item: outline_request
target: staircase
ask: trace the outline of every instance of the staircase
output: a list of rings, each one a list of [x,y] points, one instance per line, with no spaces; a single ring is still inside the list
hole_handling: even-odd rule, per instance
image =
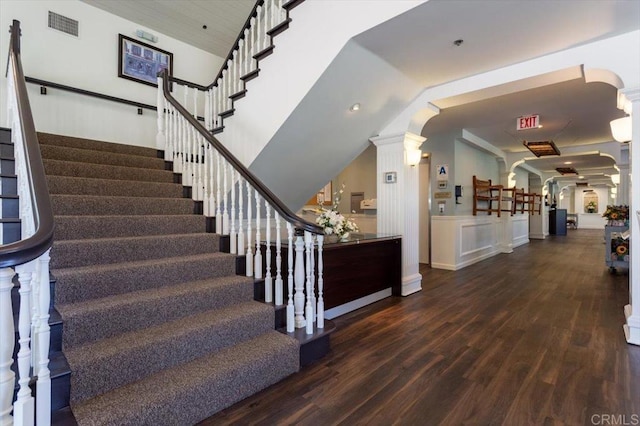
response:
[[[178,425],[193,424],[297,371],[300,365],[298,340],[274,330],[274,307],[253,300],[253,279],[236,275],[236,256],[221,252],[221,236],[207,232],[207,218],[193,213],[200,208],[186,195],[178,175],[174,174],[156,150],[40,133],[39,138],[56,224],[55,241],[51,251],[51,273],[56,279],[54,301],[63,321],[62,347],[71,370],[70,406],[79,425]]]

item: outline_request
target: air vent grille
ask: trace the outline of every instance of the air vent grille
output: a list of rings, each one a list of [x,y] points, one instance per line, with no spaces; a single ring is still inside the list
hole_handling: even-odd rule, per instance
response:
[[[49,11],[48,18],[48,27],[54,29],[58,30],[65,33],[73,36],[78,37],[79,22],[76,20],[58,14],[54,12]]]

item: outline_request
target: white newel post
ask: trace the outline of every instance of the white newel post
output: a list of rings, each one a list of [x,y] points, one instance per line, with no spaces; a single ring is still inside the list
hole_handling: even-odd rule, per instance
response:
[[[419,271],[418,243],[419,233],[419,175],[417,166],[411,166],[406,163],[406,152],[419,149],[426,138],[412,133],[408,132],[392,135],[375,137],[370,139],[377,146],[377,192],[378,196],[377,221],[377,230],[379,234],[402,235],[402,282],[401,295],[406,296],[421,290],[421,283],[422,277]],[[385,183],[385,173],[395,173],[396,181],[392,183]]]
[[[620,90],[618,96],[618,107],[625,110],[632,118],[632,139],[630,143],[631,169],[631,178],[630,185],[631,189],[630,198],[631,203],[630,207],[631,215],[629,223],[631,232],[630,243],[630,255],[629,290],[630,300],[624,309],[626,320],[624,327],[625,336],[628,343],[640,345],[640,171],[640,87]]]
[[[15,375],[11,368],[14,345],[14,337],[15,333],[12,314],[11,297],[11,291],[13,287],[12,279],[15,274],[13,270],[9,268],[2,268],[0,271],[0,342],[4,342],[0,347],[0,426],[13,426],[13,419],[11,415]]]

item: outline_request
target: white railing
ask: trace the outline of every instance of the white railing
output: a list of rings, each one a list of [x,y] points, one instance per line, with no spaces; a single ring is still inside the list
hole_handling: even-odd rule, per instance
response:
[[[49,249],[51,245],[53,229],[53,217],[30,108],[20,59],[19,40],[20,30],[18,21],[13,21],[7,81],[8,124],[14,146],[15,171],[18,181],[19,211],[22,239],[17,242],[0,246],[0,425],[49,425],[51,420],[51,382],[49,368],[49,311],[50,299],[49,276]],[[11,297],[14,281],[18,283],[19,291],[18,324],[16,368],[18,380],[18,392],[13,400],[16,376],[11,368],[16,338]],[[32,395],[30,384],[35,379],[37,398]]]
[[[305,327],[307,333],[313,333],[314,322],[319,329],[324,327],[323,281],[322,256],[323,235],[320,227],[303,221],[292,213],[216,140],[210,135],[223,130],[223,119],[232,114],[234,99],[245,93],[245,81],[257,72],[259,58],[271,49],[271,34],[289,18],[284,0],[266,0],[258,2],[220,72],[211,85],[202,86],[168,76],[175,98],[168,91],[169,82],[158,78],[158,120],[157,148],[164,151],[165,160],[173,162],[174,172],[182,174],[183,184],[191,187],[193,200],[202,202],[204,215],[215,218],[216,233],[230,236],[230,253],[246,256],[246,275],[265,281],[265,301],[286,306],[288,332]],[[286,240],[287,266],[283,267],[283,239]]]
[[[164,140],[165,159],[173,162],[174,172],[182,174],[183,184],[191,187],[193,200],[202,202],[205,216],[215,217],[216,233],[229,236],[231,253],[246,257],[246,275],[265,280],[265,301],[280,305],[285,305],[284,294],[288,295],[286,306],[288,332],[305,327],[308,334],[313,333],[315,327],[324,328],[324,311],[322,295],[323,271],[322,255],[323,239],[322,228],[304,221],[291,212],[267,189],[182,106],[170,95],[168,84],[158,77],[158,84],[165,89],[163,96],[158,96],[158,110],[163,112],[159,117],[159,140]],[[283,238],[286,242],[287,265],[283,268]],[[286,274],[287,289],[283,288]],[[284,230],[280,224],[284,221],[286,225]]]

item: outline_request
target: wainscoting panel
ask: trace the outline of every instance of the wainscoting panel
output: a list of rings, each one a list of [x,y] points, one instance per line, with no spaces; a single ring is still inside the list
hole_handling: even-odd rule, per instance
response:
[[[529,242],[529,217],[525,215],[499,218],[485,215],[486,216],[432,216],[432,255],[431,259],[433,268],[451,270],[458,270],[503,252],[502,247],[507,246],[517,247]],[[511,221],[513,229],[512,236],[512,241],[500,241],[507,237],[503,227],[508,224],[502,222]]]
[[[513,229],[513,248],[529,243],[529,215],[516,215],[512,217]]]

